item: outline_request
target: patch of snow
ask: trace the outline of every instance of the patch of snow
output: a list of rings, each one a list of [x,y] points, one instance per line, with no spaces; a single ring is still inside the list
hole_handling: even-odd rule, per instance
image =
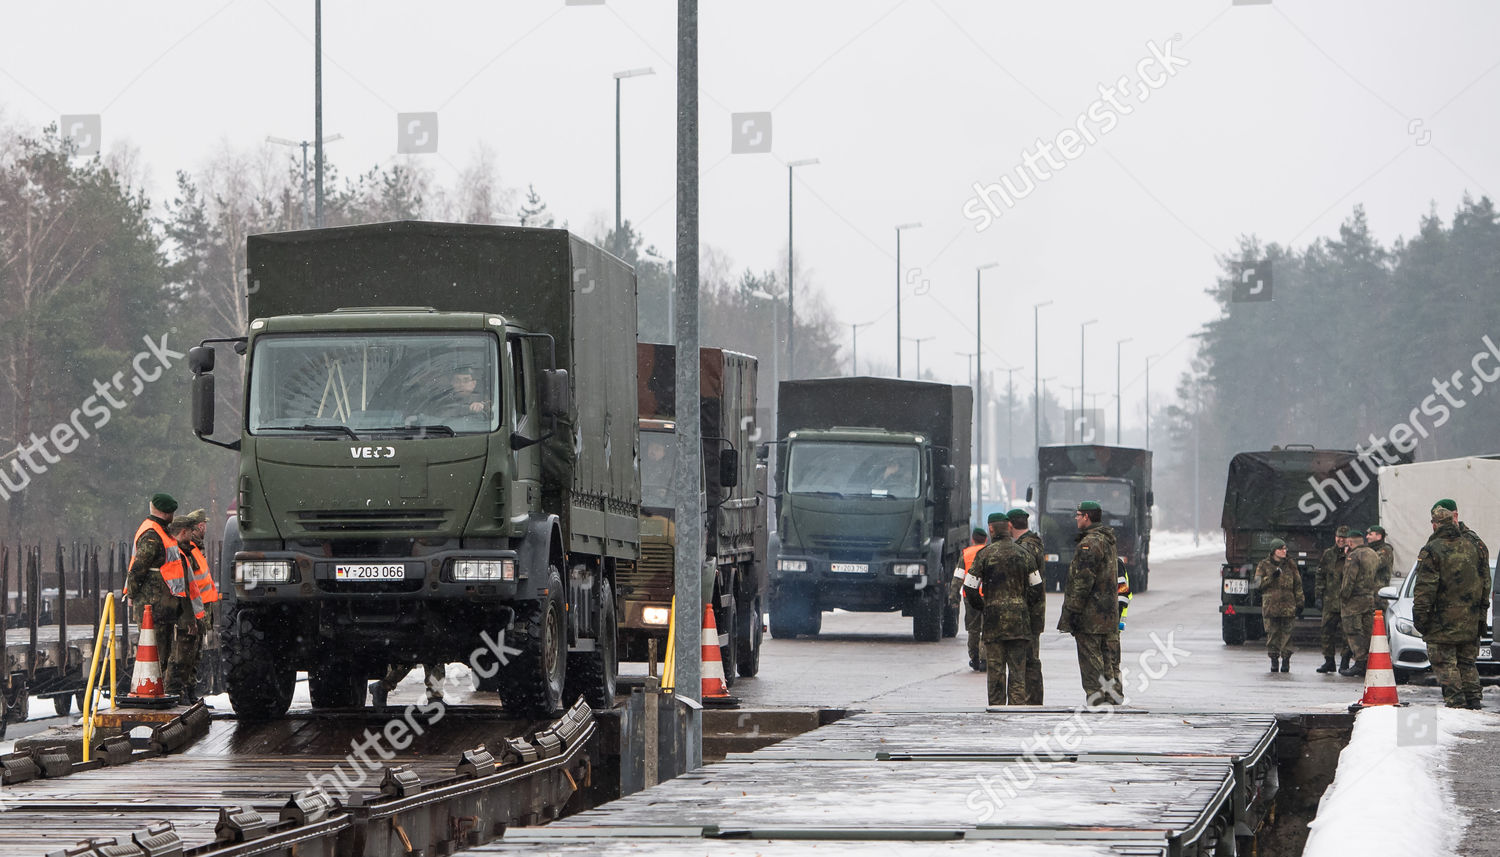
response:
[[[1350,741],[1340,755],[1335,779],[1323,796],[1303,853],[1307,857],[1338,857],[1362,853],[1398,854],[1404,857],[1455,855],[1467,822],[1456,805],[1446,776],[1448,756],[1461,745],[1479,740],[1463,734],[1500,730],[1500,717],[1486,712],[1438,708],[1380,706],[1359,711]],[[1401,794],[1401,822],[1387,825],[1383,812],[1393,792]]]
[[[1198,544],[1194,545],[1194,534],[1190,531],[1174,531],[1152,530],[1149,559],[1153,561],[1160,561],[1217,555],[1222,556],[1224,552],[1224,541],[1222,531],[1206,532],[1198,534]]]

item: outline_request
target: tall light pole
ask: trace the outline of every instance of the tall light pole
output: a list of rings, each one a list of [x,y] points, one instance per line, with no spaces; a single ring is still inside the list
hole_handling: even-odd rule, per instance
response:
[[[903,230],[918,228],[922,225],[919,221],[896,225],[896,273],[897,277],[896,310],[896,336],[897,340],[896,359],[896,369],[898,378],[902,377],[901,364],[902,349],[901,318],[901,298],[904,285],[903,280],[903,272],[901,264],[901,234]]]
[[[1151,412],[1150,405],[1151,401],[1150,396],[1150,378],[1151,362],[1158,355],[1148,355],[1145,359],[1145,449],[1151,450],[1150,437],[1150,428]]]
[[[1039,309],[1054,303],[1049,300],[1034,304],[1034,443],[1035,485],[1038,491],[1040,487],[1040,473],[1039,448],[1041,444],[1040,431],[1040,414],[1042,406],[1039,352]]]
[[[980,517],[982,511],[983,473],[979,463],[981,459],[977,453],[981,443],[976,434],[975,443],[976,450],[973,479],[974,484],[973,499],[974,505],[973,510],[975,525],[983,527]],[[971,385],[977,389],[976,379],[973,373],[974,359],[978,356],[978,352],[968,352],[955,350],[954,355],[966,356],[966,372],[968,372]],[[976,419],[979,409],[976,405]],[[960,479],[964,475],[960,474]]]
[[[788,270],[786,294],[787,298],[788,326],[788,378],[796,378],[795,358],[795,297],[793,284],[794,278],[793,229],[793,187],[794,169],[799,166],[814,165],[819,163],[818,159],[813,158],[788,162]]]
[[[1121,395],[1122,390],[1121,383],[1121,346],[1126,343],[1131,342],[1133,338],[1128,337],[1123,339],[1117,340],[1117,388],[1116,392],[1117,408],[1117,421],[1116,419],[1117,433],[1116,444],[1121,445],[1122,402]]]
[[[980,475],[979,483],[981,495],[984,483],[984,419],[985,403],[983,385],[982,356],[982,304],[981,297],[982,271],[999,266],[997,262],[987,262],[976,267],[976,308],[975,401],[976,421],[975,462],[977,471]],[[983,499],[982,495],[979,500],[981,512]]]
[[[1086,328],[1090,325],[1097,323],[1098,319],[1091,319],[1080,323],[1080,383],[1078,387],[1079,392],[1078,407],[1080,411],[1083,409],[1086,401],[1084,397],[1086,360],[1085,355],[1085,340]]]
[[[779,335],[778,313],[776,303],[782,297],[760,290],[755,290],[747,293],[752,297],[771,302],[773,327],[773,342],[770,350],[771,358],[772,396],[772,412],[776,414],[778,405],[777,398],[780,379],[778,369]]]
[[[616,247],[610,248],[623,256],[624,252],[622,231],[621,178],[622,171],[621,144],[621,81],[627,78],[650,75],[654,75],[654,69],[649,66],[612,73],[616,84],[615,127],[615,239]]]
[[[852,371],[851,375],[858,376],[857,351],[857,335],[860,328],[869,326],[875,323],[874,321],[861,323],[851,323],[851,330],[852,352],[851,357]]]
[[[314,145],[313,141],[304,140],[300,141],[274,136],[266,136],[266,142],[301,149],[301,184],[303,209],[302,228],[306,229],[311,221],[311,213],[309,207],[308,150]],[[324,144],[343,139],[341,134],[335,134],[321,140]]]
[[[324,201],[323,194],[324,159],[323,150],[322,101],[321,56],[321,0],[315,0],[315,125],[314,144],[315,194],[315,226],[321,228],[324,222],[323,205]]]
[[[916,345],[916,379],[921,380],[920,364],[921,342],[928,341],[937,338],[934,336],[920,338],[908,337],[904,341],[913,341]]]

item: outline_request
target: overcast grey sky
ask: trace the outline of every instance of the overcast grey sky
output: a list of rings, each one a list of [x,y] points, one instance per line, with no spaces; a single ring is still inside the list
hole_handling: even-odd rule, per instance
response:
[[[1192,352],[1189,337],[1215,310],[1203,292],[1242,232],[1297,246],[1332,232],[1358,202],[1383,241],[1411,232],[1432,203],[1445,220],[1463,195],[1500,187],[1496,105],[1500,100],[1500,3],[1325,0],[1027,3],[980,0],[759,0],[703,3],[701,28],[702,240],[757,270],[774,266],[786,243],[786,161],[816,157],[822,164],[798,169],[796,247],[820,290],[842,322],[876,322],[860,332],[860,355],[894,362],[895,224],[922,221],[903,238],[903,264],[920,271],[902,303],[905,335],[941,337],[923,345],[922,364],[960,382],[968,376],[962,351],[972,350],[975,265],[1000,262],[984,276],[987,364],[1032,367],[1032,302],[1054,300],[1042,313],[1042,375],[1077,384],[1080,321],[1091,318],[1087,386],[1112,413],[1116,340],[1125,338],[1126,424],[1140,423],[1142,358],[1165,352],[1152,394],[1166,394]],[[652,65],[657,75],[624,81],[624,211],[669,256],[673,246],[675,1],[609,0],[601,5],[565,5],[563,0],[407,4],[327,0],[324,6],[324,134],[343,134],[329,153],[347,171],[396,160],[396,112],[437,111],[439,153],[414,156],[450,184],[481,142],[495,149],[507,185],[534,183],[556,213],[579,226],[613,217],[613,72]],[[8,3],[0,33],[0,108],[11,122],[38,127],[64,113],[101,113],[106,150],[125,141],[139,149],[159,202],[177,168],[197,168],[220,146],[252,147],[269,135],[311,138],[313,3],[283,0],[114,4]],[[1071,147],[1045,180],[981,231],[964,209],[976,190],[1016,171],[1039,140]],[[770,111],[772,152],[731,155],[731,112]],[[1101,123],[1102,91],[1125,77],[1128,91],[1111,123]],[[1058,138],[1074,127],[1091,131],[1092,142]]]

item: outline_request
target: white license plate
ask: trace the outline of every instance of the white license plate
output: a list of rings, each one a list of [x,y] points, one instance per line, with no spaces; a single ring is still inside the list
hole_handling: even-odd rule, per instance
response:
[[[868,564],[862,563],[830,563],[830,571],[838,573],[866,573],[870,570]]]
[[[1223,585],[1225,594],[1235,594],[1240,595],[1247,594],[1249,590],[1249,583],[1248,579],[1230,578],[1224,580]]]
[[[335,565],[335,579],[349,581],[389,581],[405,579],[405,565],[399,564],[377,564]]]
[[[1477,659],[1485,661],[1492,660],[1492,650],[1491,646],[1479,646],[1478,655]]]

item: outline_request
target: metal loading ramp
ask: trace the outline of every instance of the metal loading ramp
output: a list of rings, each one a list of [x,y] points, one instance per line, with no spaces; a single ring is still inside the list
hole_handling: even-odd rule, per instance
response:
[[[850,854],[888,846],[893,853],[978,854],[1005,840],[1006,854],[1157,854],[1177,856],[1248,854],[1277,789],[1274,716],[1154,713],[1123,709],[1108,713],[1050,709],[985,711],[859,714],[751,753],[735,755],[653,788],[542,828],[517,829],[477,852],[499,854],[591,853],[675,855],[680,854]]]

